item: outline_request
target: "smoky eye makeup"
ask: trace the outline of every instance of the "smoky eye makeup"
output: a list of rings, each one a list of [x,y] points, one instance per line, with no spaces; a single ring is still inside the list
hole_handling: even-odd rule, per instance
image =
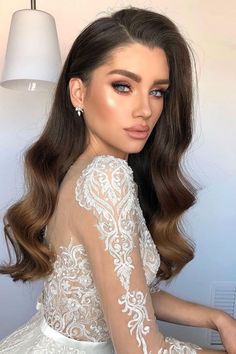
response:
[[[120,81],[116,81],[111,84],[113,88],[117,93],[121,93],[121,94],[125,93],[125,94],[130,92],[131,90],[132,92],[132,86],[127,83]],[[155,91],[159,93],[158,95],[151,95],[157,98],[159,98],[163,97],[167,93],[168,89],[159,89],[155,88],[157,89],[153,89],[149,92],[151,92]]]
[[[131,90],[131,86],[129,84],[121,82],[114,82],[113,81],[112,86],[117,92],[129,92]],[[120,89],[121,88],[123,89]]]

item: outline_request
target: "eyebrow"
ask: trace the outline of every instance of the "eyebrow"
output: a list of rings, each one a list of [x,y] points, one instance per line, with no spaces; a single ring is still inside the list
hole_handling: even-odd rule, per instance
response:
[[[142,80],[140,76],[139,75],[134,73],[127,70],[121,69],[115,69],[111,71],[106,75],[115,74],[120,74],[126,76],[139,83]],[[168,84],[169,86],[169,80],[167,79],[158,79],[160,80],[155,80],[153,83],[153,85],[159,85]]]

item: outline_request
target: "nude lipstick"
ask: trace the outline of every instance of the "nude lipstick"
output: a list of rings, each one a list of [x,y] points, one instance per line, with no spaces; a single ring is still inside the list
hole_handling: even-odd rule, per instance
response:
[[[144,126],[139,124],[140,125],[135,125],[129,128],[127,128],[125,129],[127,133],[131,138],[138,139],[144,139],[148,136],[149,128],[148,126]]]

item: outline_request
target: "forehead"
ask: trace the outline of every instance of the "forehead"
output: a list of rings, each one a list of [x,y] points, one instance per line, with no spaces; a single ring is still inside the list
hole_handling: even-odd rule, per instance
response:
[[[155,74],[156,77],[161,76],[161,78],[169,78],[169,69],[166,55],[163,49],[159,48],[160,47],[150,48],[138,43],[134,43],[136,44],[131,44],[121,47],[116,48],[110,53],[109,58],[106,63],[99,68],[101,73],[105,74],[113,69],[126,69],[135,72],[140,75],[145,74]]]

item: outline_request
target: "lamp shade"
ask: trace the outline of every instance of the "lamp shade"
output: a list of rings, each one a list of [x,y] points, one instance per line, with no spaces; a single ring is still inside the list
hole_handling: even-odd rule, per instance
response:
[[[27,90],[31,91],[40,90],[45,90],[56,84],[61,67],[61,59],[55,21],[51,15],[45,12],[31,9],[32,10],[21,10],[17,11],[13,14],[10,29],[5,60],[1,85],[4,87],[19,90]]]

